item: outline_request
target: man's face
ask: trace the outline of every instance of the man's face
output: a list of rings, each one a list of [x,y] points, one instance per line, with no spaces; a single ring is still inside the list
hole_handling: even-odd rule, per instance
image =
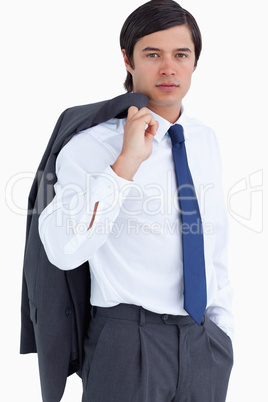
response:
[[[133,92],[144,93],[150,99],[149,108],[159,110],[159,107],[180,106],[182,100],[190,88],[192,74],[194,70],[195,60],[194,46],[189,29],[186,25],[180,25],[145,36],[136,43],[133,54],[134,70],[130,65],[123,49],[124,60],[127,70],[132,74],[133,82]]]

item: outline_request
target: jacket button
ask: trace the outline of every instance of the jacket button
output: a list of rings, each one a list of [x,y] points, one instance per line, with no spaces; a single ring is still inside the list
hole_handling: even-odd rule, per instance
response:
[[[72,309],[69,307],[67,307],[65,311],[65,314],[68,318],[72,313]]]

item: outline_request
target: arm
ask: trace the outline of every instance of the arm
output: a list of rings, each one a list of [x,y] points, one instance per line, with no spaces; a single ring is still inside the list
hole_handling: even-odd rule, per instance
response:
[[[146,108],[139,110],[135,107],[130,107],[125,127],[122,150],[116,159],[110,151],[104,150],[104,145],[92,139],[90,144],[84,142],[83,134],[78,135],[66,145],[58,156],[56,173],[58,180],[55,186],[55,196],[52,202],[41,214],[39,220],[39,233],[49,259],[52,263],[63,270],[67,270],[75,268],[92,257],[97,250],[104,244],[120,211],[120,206],[127,193],[123,188],[132,178],[142,162],[149,157],[152,151],[152,141],[158,125]],[[100,226],[103,230],[99,231]]]

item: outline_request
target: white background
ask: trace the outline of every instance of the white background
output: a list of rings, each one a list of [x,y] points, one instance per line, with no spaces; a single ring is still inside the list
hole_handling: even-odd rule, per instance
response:
[[[1,212],[2,265],[0,286],[1,306],[1,399],[7,401],[41,401],[36,355],[19,356],[20,319],[20,299],[27,198],[32,178],[59,115],[67,107],[107,99],[123,93],[125,73],[118,40],[120,29],[127,16],[144,1],[129,1],[51,0],[43,1],[33,0],[10,1],[0,8],[1,43],[1,160]],[[236,331],[234,344],[235,362],[229,387],[228,402],[268,401],[266,364],[268,359],[267,336],[267,225],[264,221],[266,198],[265,184],[267,173],[266,141],[267,131],[267,8],[265,0],[226,0],[221,2],[213,0],[181,0],[180,4],[195,16],[202,31],[204,44],[200,61],[193,78],[192,87],[184,102],[188,114],[200,119],[214,128],[220,143],[224,173],[224,186],[230,221],[230,276],[235,291],[234,308]],[[75,375],[68,380],[63,402],[80,402],[81,390],[80,379]]]

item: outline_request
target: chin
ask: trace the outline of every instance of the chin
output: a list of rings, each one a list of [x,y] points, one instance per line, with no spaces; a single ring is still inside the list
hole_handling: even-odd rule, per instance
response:
[[[166,96],[165,99],[161,98],[162,99],[156,98],[152,98],[147,95],[151,104],[156,104],[154,105],[165,107],[169,107],[179,105],[181,104],[181,98],[169,99]]]

